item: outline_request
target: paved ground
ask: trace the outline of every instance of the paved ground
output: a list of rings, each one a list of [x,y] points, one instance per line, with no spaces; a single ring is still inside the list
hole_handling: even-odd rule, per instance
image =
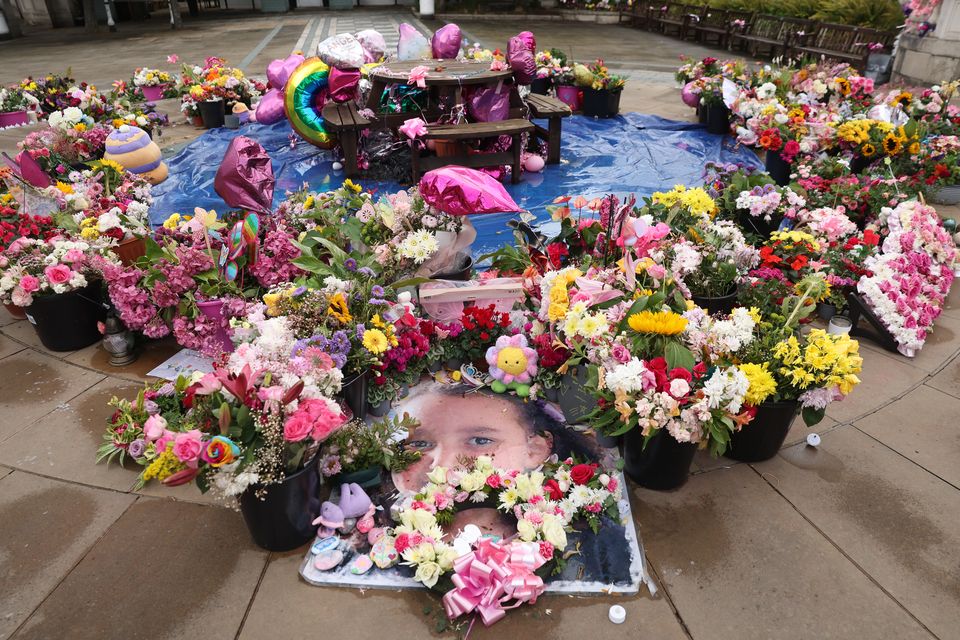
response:
[[[863,342],[864,382],[847,401],[832,406],[819,429],[824,441],[816,451],[801,444],[808,430],[796,424],[782,452],[772,461],[750,465],[698,456],[695,476],[678,492],[660,493],[630,487],[636,519],[660,592],[628,598],[545,597],[540,605],[517,610],[492,629],[476,628],[472,637],[718,639],[805,638],[960,638],[960,529],[960,426],[960,293],[956,288],[935,333],[919,356],[912,361]],[[435,636],[439,600],[426,593],[322,589],[303,584],[296,571],[303,551],[269,554],[252,546],[239,515],[208,503],[193,487],[132,489],[136,470],[92,464],[113,393],[134,394],[142,375],[173,352],[170,344],[155,344],[127,369],[111,369],[98,345],[66,355],[44,351],[27,322],[14,322],[0,310],[0,623],[0,638],[148,639],[185,638],[418,638]],[[169,52],[187,59],[217,52],[255,68],[332,28],[325,14],[298,14],[284,18],[281,29],[255,54],[279,20],[256,17],[229,22],[198,21],[181,33],[125,25],[99,43],[47,34],[37,43],[0,44],[0,82],[72,63],[75,74],[102,82],[123,75],[137,64],[160,64]],[[546,47],[575,41],[577,56],[639,62],[626,97],[628,108],[673,117],[689,117],[664,72],[679,51],[696,52],[696,47],[621,28],[548,23],[533,29]],[[463,23],[467,32],[491,47],[528,24]],[[627,625],[616,628],[606,620],[607,607],[615,601],[627,607]]]

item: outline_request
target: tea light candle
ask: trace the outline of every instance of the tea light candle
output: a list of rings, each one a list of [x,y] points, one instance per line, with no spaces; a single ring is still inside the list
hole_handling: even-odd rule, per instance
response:
[[[843,316],[833,316],[829,322],[827,334],[838,335],[849,334],[852,329],[852,323],[850,319]]]

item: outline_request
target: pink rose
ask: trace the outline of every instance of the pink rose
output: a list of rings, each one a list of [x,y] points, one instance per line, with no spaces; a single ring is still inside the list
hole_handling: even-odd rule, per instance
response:
[[[83,252],[78,249],[71,249],[66,252],[62,258],[62,262],[71,263],[77,262],[83,260],[84,256]]]
[[[160,437],[154,442],[155,450],[159,453],[164,451],[168,448],[168,444],[174,441],[177,435],[176,433],[168,430],[164,430]]]
[[[56,285],[68,283],[72,276],[72,270],[65,265],[61,264],[48,266],[44,269],[44,273],[47,279],[52,285]]]
[[[307,413],[299,411],[287,419],[284,425],[284,438],[290,442],[299,442],[310,436],[313,429],[313,422]]]
[[[154,441],[161,437],[166,429],[167,425],[167,421],[159,414],[155,414],[150,416],[146,421],[143,428],[145,438],[149,441]]]
[[[202,448],[202,435],[199,429],[194,429],[187,432],[177,434],[174,440],[173,452],[177,459],[191,467],[196,467]]]
[[[22,290],[26,293],[33,293],[39,289],[39,279],[31,275],[26,275],[21,278],[19,285]]]

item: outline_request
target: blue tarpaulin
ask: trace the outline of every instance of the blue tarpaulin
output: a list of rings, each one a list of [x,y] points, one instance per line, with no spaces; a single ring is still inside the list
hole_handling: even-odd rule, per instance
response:
[[[539,222],[549,223],[550,218],[544,207],[560,195],[598,197],[612,193],[620,195],[635,193],[639,197],[680,184],[701,184],[703,165],[709,161],[741,164],[758,167],[762,165],[752,150],[736,147],[733,138],[709,134],[702,125],[668,120],[652,115],[629,113],[611,119],[601,120],[580,116],[564,119],[562,141],[562,164],[547,166],[541,174],[525,173],[519,185],[504,185],[517,203],[535,215]],[[271,125],[249,124],[238,130],[217,129],[206,132],[168,161],[169,178],[154,189],[155,200],[151,210],[151,221],[158,225],[173,212],[191,213],[196,206],[223,211],[227,208],[213,188],[214,176],[231,139],[240,134],[259,141],[271,157],[276,178],[275,205],[283,198],[286,191],[299,189],[305,184],[320,192],[338,187],[343,179],[342,171],[333,172],[334,153],[317,148],[295,136],[287,121]],[[480,253],[495,249],[511,238],[506,222],[515,216],[511,213],[474,216],[473,222],[479,233],[473,251]],[[399,190],[399,184],[358,179],[359,184],[382,193]]]

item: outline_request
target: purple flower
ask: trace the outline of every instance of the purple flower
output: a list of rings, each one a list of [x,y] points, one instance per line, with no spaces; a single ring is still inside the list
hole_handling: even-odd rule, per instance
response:
[[[356,260],[352,258],[347,258],[344,262],[344,266],[348,271],[352,272],[357,270],[357,264]]]
[[[129,444],[127,448],[127,453],[132,457],[136,459],[142,457],[146,447],[145,441],[142,439],[136,439]]]
[[[368,277],[373,277],[375,274],[373,270],[371,268],[367,267],[363,267],[358,270],[358,274],[359,273]]]
[[[385,293],[384,288],[379,285],[374,285],[371,289],[371,294],[373,297],[380,298],[384,297]]]

